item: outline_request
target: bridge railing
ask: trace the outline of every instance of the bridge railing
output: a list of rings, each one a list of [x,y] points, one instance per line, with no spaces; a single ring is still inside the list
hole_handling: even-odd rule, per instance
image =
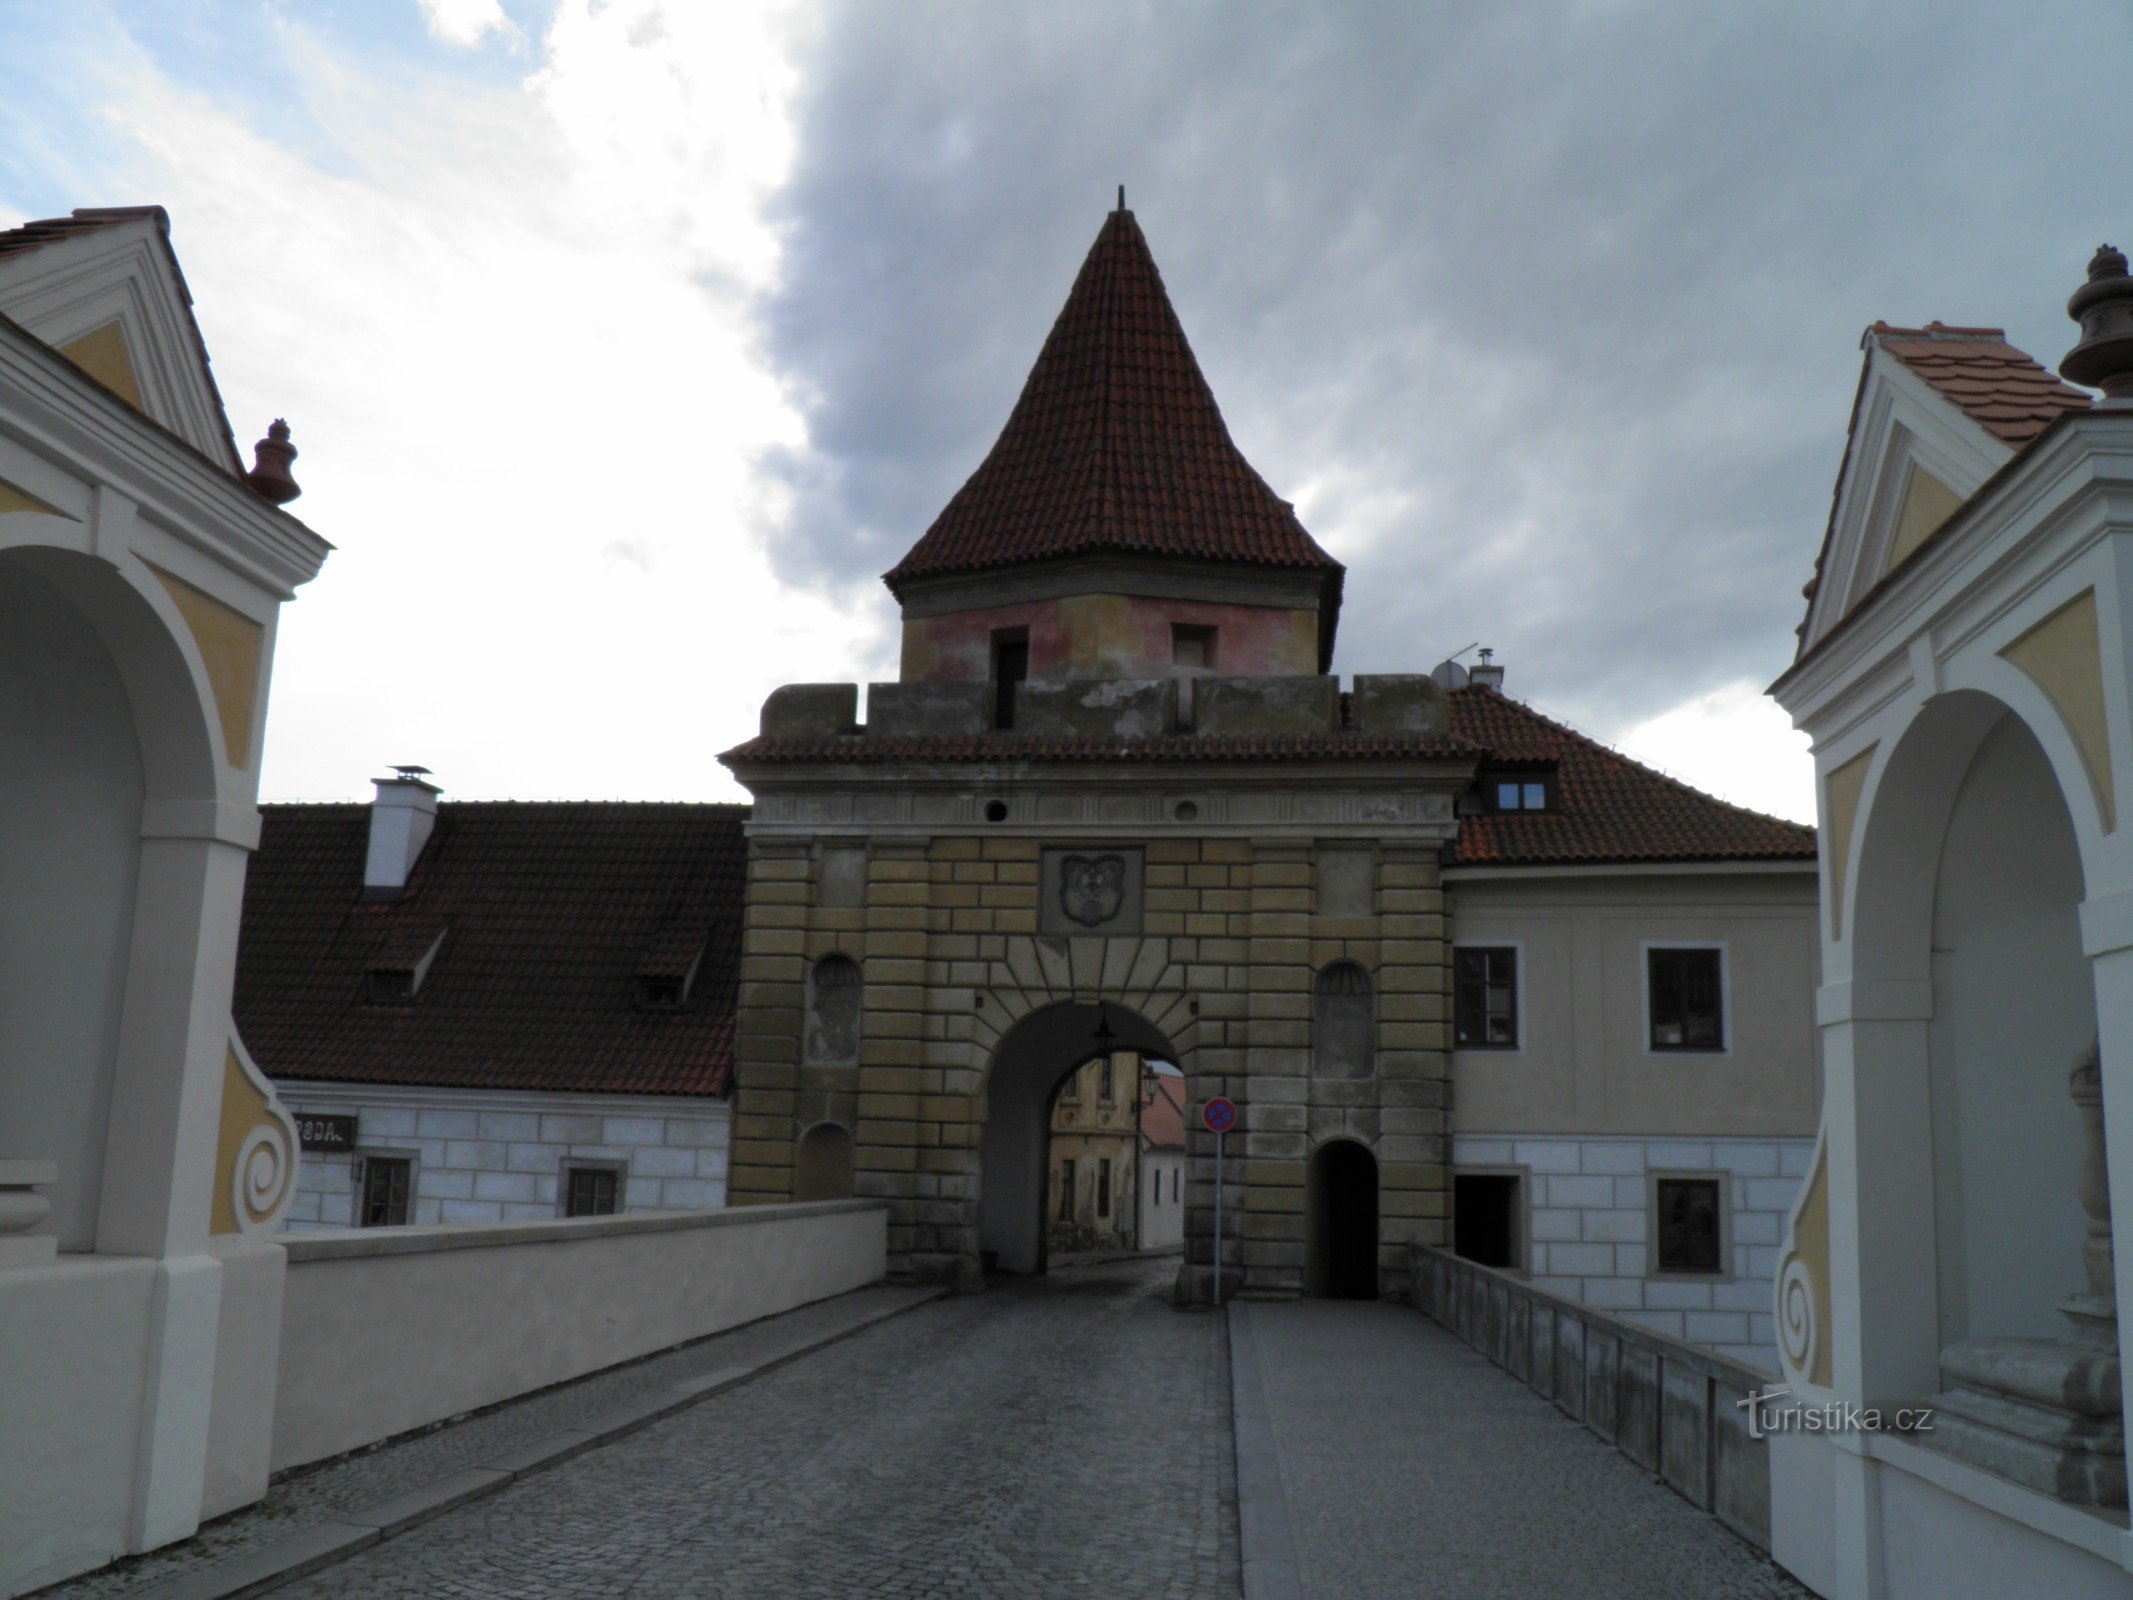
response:
[[[1699,1507],[1762,1551],[1770,1547],[1770,1473],[1767,1440],[1752,1435],[1747,1397],[1775,1385],[1774,1377],[1693,1344],[1657,1334],[1615,1316],[1431,1246],[1413,1246],[1411,1256],[1415,1301],[1419,1309]]]
[[[288,1253],[269,1468],[274,1472],[328,1457],[880,1280],[886,1266],[886,1205],[874,1200],[838,1200],[679,1213],[637,1213],[532,1223],[364,1229],[287,1235],[280,1242]]]

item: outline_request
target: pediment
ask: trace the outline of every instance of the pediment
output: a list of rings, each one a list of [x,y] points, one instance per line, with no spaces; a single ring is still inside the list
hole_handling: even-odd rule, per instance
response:
[[[37,246],[0,255],[0,312],[67,358],[90,377],[218,463],[242,471],[186,288],[157,210],[144,208]]]
[[[1901,566],[2015,453],[2012,449],[1868,336],[1865,365],[1804,640],[1809,648]]]

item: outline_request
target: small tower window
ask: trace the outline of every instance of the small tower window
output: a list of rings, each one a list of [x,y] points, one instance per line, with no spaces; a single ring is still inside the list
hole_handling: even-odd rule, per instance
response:
[[[1211,669],[1216,666],[1217,628],[1207,625],[1174,624],[1172,628],[1173,662],[1178,667]]]
[[[1029,671],[1029,646],[1027,629],[998,630],[993,634],[994,725],[996,729],[1011,729],[1014,725],[1019,686],[1028,679]]]

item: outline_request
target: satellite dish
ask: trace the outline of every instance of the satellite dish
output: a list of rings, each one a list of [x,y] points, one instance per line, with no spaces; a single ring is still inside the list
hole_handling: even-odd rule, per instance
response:
[[[1447,658],[1432,669],[1430,676],[1442,689],[1451,690],[1467,687],[1469,679],[1469,671],[1454,659]]]

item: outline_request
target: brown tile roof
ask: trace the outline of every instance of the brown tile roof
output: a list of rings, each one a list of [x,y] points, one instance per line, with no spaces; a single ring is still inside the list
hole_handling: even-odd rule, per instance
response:
[[[1451,692],[1453,732],[1488,751],[1485,768],[1499,764],[1555,772],[1557,808],[1543,813],[1497,813],[1461,818],[1455,861],[1462,865],[1495,865],[1747,860],[1814,860],[1816,851],[1815,829],[1728,804],[1642,765],[1490,688],[1468,687]]]
[[[2002,329],[1952,326],[1934,320],[1922,328],[1903,328],[1878,320],[1862,334],[1862,349],[1871,342],[1888,351],[1986,430],[2019,453],[2061,415],[2091,409],[2094,397],[2050,374],[2027,353],[2007,343]],[[1795,631],[1800,643],[1795,659],[1804,657],[1808,623],[1834,538],[1837,511],[1852,456],[1871,363],[1871,352],[1862,364],[1823,539],[1811,575],[1801,592],[1808,607]]]
[[[1140,1133],[1155,1148],[1183,1148],[1185,1144],[1185,1079],[1181,1076],[1149,1072],[1146,1079],[1147,1093],[1144,1099],[1140,1117]]]
[[[1144,236],[1130,210],[1108,215],[1000,435],[986,458],[885,581],[900,596],[907,581],[1101,552],[1315,570],[1325,575],[1323,649],[1329,657],[1343,569],[1303,528],[1290,505],[1274,494],[1235,446],[1168,297]]]
[[[2090,409],[2094,397],[2052,375],[2027,353],[2007,343],[2002,329],[1953,327],[1935,321],[1918,330],[1876,321],[1867,332],[1882,347],[2002,442],[2015,446],[2026,444],[2062,413]]]
[[[448,802],[399,902],[363,903],[361,893],[370,807],[358,804],[263,806],[264,832],[247,879],[234,1004],[239,1030],[264,1071],[278,1078],[520,1090],[721,1095],[730,1087],[746,860],[743,806],[648,803]],[[442,932],[445,939],[411,1004],[366,1004],[369,971],[411,969]],[[681,976],[701,955],[685,1006],[675,1011],[639,1008],[637,978]]]
[[[1007,732],[959,737],[872,737],[865,734],[819,738],[755,738],[723,753],[718,759],[730,768],[762,764],[871,764],[897,762],[984,763],[1101,763],[1428,759],[1470,758],[1479,752],[1456,735],[1368,735],[1344,729],[1321,734],[1218,737],[1184,734],[1150,738],[1068,738]]]
[[[33,220],[0,232],[0,260],[124,224],[145,219],[154,221],[185,310],[185,317],[195,356],[212,401],[227,456],[214,464],[244,478],[245,470],[204,342],[192,313],[193,299],[169,239],[171,223],[166,208],[154,204],[128,207],[76,208],[68,217]],[[166,427],[162,430],[194,450],[192,443]]]

